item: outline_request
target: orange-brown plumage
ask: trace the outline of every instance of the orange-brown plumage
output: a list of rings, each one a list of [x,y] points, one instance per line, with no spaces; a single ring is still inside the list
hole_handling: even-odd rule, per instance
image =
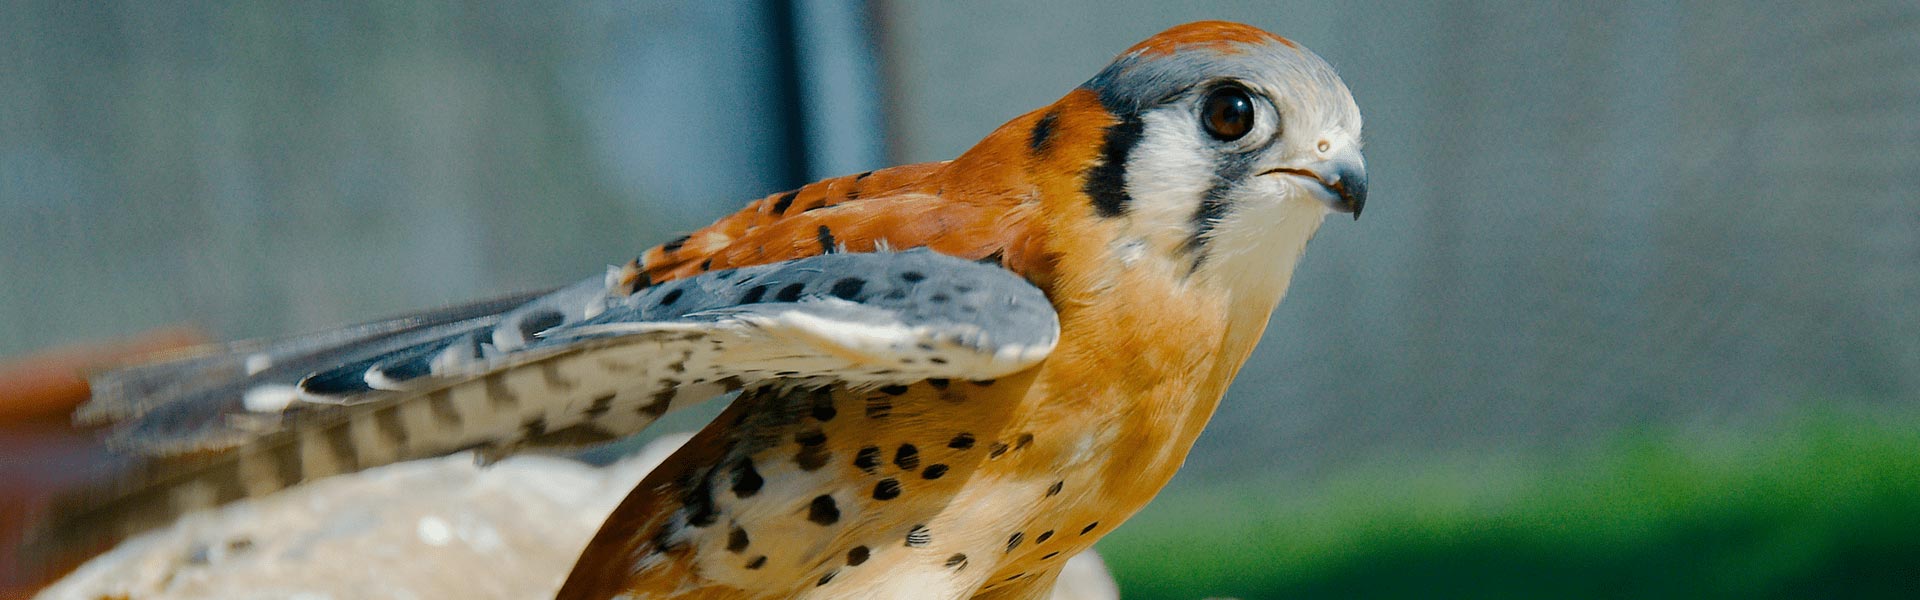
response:
[[[1167,76],[1142,72],[1193,57],[1255,67],[1312,56],[1282,38],[1242,24],[1203,22],[1176,27],[1129,49],[1107,72],[1048,106],[1011,120],[953,161],[904,166],[826,180],[763,199],[680,240],[648,250],[631,270],[656,283],[716,270],[820,254],[925,247],[957,257],[994,260],[1042,288],[1058,314],[1060,341],[1038,367],[991,382],[936,381],[874,390],[843,387],[751,389],[629,496],[586,548],[561,598],[650,597],[724,598],[843,597],[1035,598],[1045,595],[1061,565],[1145,505],[1173,475],[1256,342],[1298,254],[1330,202],[1262,177],[1313,172],[1310,167],[1214,172],[1205,193],[1186,198],[1162,189],[1183,181],[1179,153],[1149,145],[1158,125],[1142,116],[1243,71],[1193,75],[1194,81],[1167,92],[1152,92]],[[1204,204],[1236,193],[1222,186],[1248,176],[1258,190],[1283,190],[1285,199],[1249,211],[1274,220],[1276,283],[1234,281],[1261,264],[1267,226]],[[789,486],[777,495],[739,492],[742,469]],[[1133,160],[1152,170],[1156,160],[1174,160],[1165,182],[1130,180]],[[1268,160],[1290,157],[1275,126]],[[1343,87],[1323,97],[1350,104]],[[875,462],[891,448],[896,460]]]
[[[1234,44],[1257,44],[1267,42],[1279,43],[1291,48],[1298,48],[1297,44],[1283,37],[1244,24],[1222,21],[1199,21],[1173,27],[1128,49],[1128,52],[1144,52],[1162,55],[1173,52],[1182,46],[1202,46],[1231,52]]]
[[[822,180],[794,190],[770,195],[683,238],[645,251],[638,262],[650,282],[668,281],[715,270],[775,262],[836,251],[870,252],[883,248],[927,247],[944,254],[973,259],[993,258],[1002,265],[1033,280],[1045,281],[1050,267],[1036,215],[1041,209],[1034,179],[1024,169],[1003,167],[1029,161],[1024,135],[1039,115],[1035,113],[1009,123],[957,160],[909,165]]]

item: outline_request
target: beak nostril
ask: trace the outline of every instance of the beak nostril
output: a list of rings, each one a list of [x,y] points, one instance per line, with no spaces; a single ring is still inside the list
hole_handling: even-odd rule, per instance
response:
[[[1320,140],[1317,145],[1318,152],[1324,153],[1329,152],[1331,148],[1331,143],[1327,140]]]

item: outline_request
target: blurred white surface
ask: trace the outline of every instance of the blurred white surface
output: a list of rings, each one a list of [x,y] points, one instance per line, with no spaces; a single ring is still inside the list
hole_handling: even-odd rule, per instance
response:
[[[370,598],[419,599],[460,598],[550,599],[603,519],[645,475],[690,437],[671,434],[653,442],[634,455],[602,468],[563,458],[519,455],[483,468],[468,454],[399,464],[319,481],[278,494],[187,517],[168,528],[136,537],[86,564],[39,595],[40,600],[262,598],[315,600]],[[1101,600],[1118,598],[1117,588],[1098,557],[1089,552],[1070,561],[1056,589],[1055,600]]]

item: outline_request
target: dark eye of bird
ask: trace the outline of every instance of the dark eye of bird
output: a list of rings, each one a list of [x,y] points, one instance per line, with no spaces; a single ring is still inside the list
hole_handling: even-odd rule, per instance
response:
[[[1242,137],[1253,129],[1255,114],[1253,102],[1244,89],[1236,86],[1224,86],[1209,93],[1202,104],[1202,121],[1207,132],[1213,137],[1222,141],[1232,141]]]

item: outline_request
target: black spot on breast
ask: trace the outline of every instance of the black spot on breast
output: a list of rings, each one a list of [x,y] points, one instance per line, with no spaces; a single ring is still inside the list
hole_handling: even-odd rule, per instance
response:
[[[663,307],[669,306],[677,302],[682,296],[682,289],[673,289],[664,294],[658,302],[658,306]]]
[[[945,562],[945,566],[957,570],[964,569],[967,563],[968,559],[966,555],[962,553],[957,553],[950,556]]]
[[[821,245],[823,253],[831,253],[835,252],[836,241],[830,229],[827,225],[820,225],[817,229],[817,241]]]
[[[752,496],[760,490],[764,483],[762,476],[758,473],[750,459],[742,459],[735,468],[733,483],[731,489],[738,498],[746,498]]]
[[[1026,448],[1033,442],[1034,436],[1030,433],[1022,433],[1016,440],[1014,448],[1017,450]]]
[[[917,469],[920,463],[917,448],[911,444],[902,444],[897,450],[894,460],[894,464],[905,470],[910,470]]]
[[[838,570],[830,570],[820,577],[816,583],[816,586],[823,586],[832,581],[837,574]]]
[[[670,254],[676,252],[684,246],[690,239],[690,235],[682,235],[662,245],[661,250],[665,253]]]
[[[1018,547],[1024,538],[1024,534],[1021,532],[1015,532],[1010,536],[1006,545],[1006,551],[1010,553]]]
[[[964,450],[972,448],[975,444],[975,437],[969,433],[960,433],[953,437],[948,444],[949,448]]]
[[[946,474],[949,468],[947,465],[937,463],[928,466],[922,473],[922,478],[930,480],[938,479]]]
[[[869,473],[873,473],[880,462],[881,450],[875,446],[866,446],[857,452],[853,465]]]
[[[878,388],[879,391],[889,395],[900,395],[905,393],[909,389],[907,385],[888,385]]]
[[[832,496],[823,494],[813,499],[810,503],[808,515],[808,520],[819,525],[832,525],[840,519],[840,512],[835,501]]]
[[[564,316],[558,311],[547,310],[535,312],[524,317],[519,323],[519,332],[524,339],[532,339],[537,334],[557,326],[564,322]]]
[[[1043,543],[1049,540],[1053,536],[1054,532],[1053,530],[1048,530],[1035,537],[1035,543]]]
[[[847,566],[858,566],[867,561],[870,557],[870,551],[868,547],[864,546],[856,546],[848,551],[846,562]]]
[[[1048,112],[1036,121],[1029,134],[1029,147],[1037,155],[1045,155],[1048,151],[1049,144],[1054,134],[1055,127],[1059,116],[1057,108]]]
[[[745,566],[746,569],[751,570],[757,570],[763,567],[767,562],[767,557],[764,555],[760,555],[749,561]]]
[[[792,204],[800,191],[794,190],[785,193],[778,197],[772,207],[771,213],[774,215],[783,215]]]
[[[892,404],[888,398],[884,397],[872,397],[867,399],[866,408],[866,415],[870,418],[884,418],[890,415]]]
[[[1057,552],[1052,552],[1045,555],[1041,557],[1041,560],[1049,560],[1059,555],[1059,552],[1055,551]]]
[[[1096,521],[1088,524],[1080,531],[1081,535],[1085,535],[1093,530],[1100,524]]]
[[[855,176],[854,181],[859,182],[872,175],[873,171],[865,171]]]
[[[753,304],[761,302],[767,290],[767,285],[758,285],[748,289],[749,290],[738,300],[739,304]]]
[[[814,471],[826,465],[831,460],[831,452],[823,445],[814,445],[810,446],[804,446],[795,455],[795,464],[805,471]],[[824,443],[824,437],[821,441]]]
[[[775,297],[776,301],[783,302],[796,302],[801,296],[805,287],[805,283],[794,283],[782,288],[776,293]]]
[[[923,547],[927,545],[931,542],[931,534],[928,528],[923,524],[917,524],[910,529],[905,538],[905,545],[911,547]]]
[[[702,261],[699,267],[700,271],[710,271],[712,266],[713,258],[707,258]]]
[[[876,483],[876,485],[872,493],[872,497],[877,500],[890,500],[898,497],[903,491],[901,484],[895,479],[891,478],[886,478]]]
[[[814,393],[810,414],[816,421],[825,422],[832,420],[837,414],[833,401],[832,392],[824,387]]]
[[[1006,453],[1009,447],[1004,443],[1000,442],[995,442],[990,447],[989,458],[998,458]]]
[[[901,279],[909,283],[916,283],[925,280],[926,276],[922,273],[917,271],[905,271],[900,274]]]
[[[865,281],[859,278],[850,277],[838,280],[831,287],[829,293],[831,295],[846,300],[854,300],[861,291],[864,285]]]
[[[726,548],[729,552],[737,554],[741,553],[749,546],[750,542],[748,534],[743,529],[736,525],[730,530],[728,541]]]
[[[827,443],[827,437],[823,431],[816,429],[799,431],[795,436],[795,442],[803,446],[819,446]]]
[[[977,380],[970,382],[974,385],[982,387],[988,387],[993,385],[997,380],[991,379],[987,379],[985,380]]]
[[[1062,491],[1064,483],[1063,481],[1057,481],[1049,487],[1046,493],[1046,497],[1051,497],[1056,495]]]
[[[931,378],[926,380],[929,385],[936,389],[945,390],[950,384],[950,380],[943,378]]]
[[[1003,582],[1010,582],[1018,579],[1026,575],[1022,572],[1010,576],[1004,579]]]
[[[1124,214],[1131,201],[1125,180],[1128,157],[1139,142],[1144,132],[1144,122],[1136,115],[1123,115],[1121,121],[1107,129],[1101,152],[1101,164],[1091,169],[1085,179],[1083,190],[1091,200],[1098,215],[1102,217],[1116,217]]]

